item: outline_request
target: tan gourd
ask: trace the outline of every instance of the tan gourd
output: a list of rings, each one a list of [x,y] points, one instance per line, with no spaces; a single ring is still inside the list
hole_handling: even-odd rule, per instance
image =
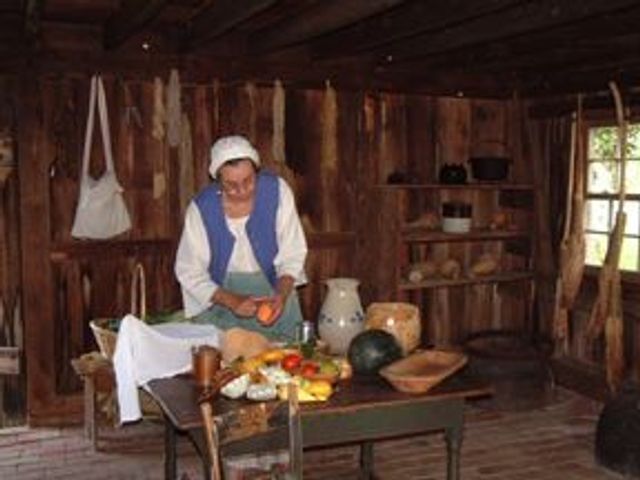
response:
[[[491,254],[485,254],[481,255],[471,267],[470,272],[472,276],[485,276],[490,275],[498,271],[499,267],[499,260],[495,255]]]
[[[441,263],[439,268],[440,274],[444,277],[448,279],[455,279],[459,278],[462,270],[460,264],[457,260],[453,259],[448,259]]]
[[[259,333],[250,331],[240,328],[231,328],[224,333],[221,348],[223,361],[229,363],[240,357],[247,359],[257,356],[269,349],[271,345],[268,339]]]

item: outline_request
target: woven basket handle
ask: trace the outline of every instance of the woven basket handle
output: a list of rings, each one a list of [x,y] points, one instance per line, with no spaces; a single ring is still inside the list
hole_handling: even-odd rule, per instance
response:
[[[146,282],[144,268],[141,263],[136,263],[132,274],[131,291],[131,303],[130,310],[132,314],[143,320],[146,318]]]

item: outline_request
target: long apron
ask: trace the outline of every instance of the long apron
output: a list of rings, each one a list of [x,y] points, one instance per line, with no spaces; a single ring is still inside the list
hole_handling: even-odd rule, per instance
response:
[[[224,330],[234,327],[239,327],[258,332],[273,340],[282,341],[294,341],[297,326],[303,319],[297,294],[295,289],[288,298],[282,313],[274,325],[270,326],[264,326],[254,317],[238,317],[230,310],[217,304],[192,319],[198,323],[211,323]],[[257,296],[272,296],[275,292],[263,272],[248,273],[230,272],[223,283],[223,288],[241,294]]]

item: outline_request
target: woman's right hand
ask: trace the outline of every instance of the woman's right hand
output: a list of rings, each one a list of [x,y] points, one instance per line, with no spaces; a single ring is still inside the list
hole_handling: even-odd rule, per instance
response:
[[[243,317],[251,317],[255,316],[258,306],[258,305],[253,296],[239,294],[226,290],[218,289],[213,296],[212,300],[216,304],[222,305],[232,311],[236,316]]]
[[[235,302],[235,305],[232,309],[234,313],[238,316],[243,317],[251,317],[255,316],[257,311],[258,305],[251,296],[239,295],[234,294],[237,298]]]

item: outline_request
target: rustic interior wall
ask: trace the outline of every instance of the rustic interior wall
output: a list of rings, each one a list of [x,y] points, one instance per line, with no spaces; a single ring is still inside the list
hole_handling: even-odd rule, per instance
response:
[[[182,106],[190,127],[192,161],[185,163],[178,150],[153,137],[154,79],[135,80],[107,74],[105,80],[116,167],[133,224],[131,231],[106,242],[72,240],[70,232],[78,191],[78,180],[90,81],[87,76],[63,75],[23,78],[17,93],[21,101],[18,118],[20,187],[24,193],[20,200],[21,249],[25,296],[26,348],[29,372],[29,411],[31,422],[55,421],[80,407],[72,394],[80,389],[68,360],[94,347],[88,323],[92,318],[118,316],[128,312],[132,268],[140,261],[147,271],[148,310],[162,311],[180,308],[179,291],[171,269],[186,199],[208,182],[209,146],[219,134],[244,133],[257,145],[266,165],[288,178],[296,194],[311,248],[307,266],[310,282],[301,292],[305,317],[315,319],[324,294],[323,280],[335,276],[355,276],[362,280],[361,292],[364,305],[380,298],[380,285],[384,285],[396,253],[391,251],[383,258],[371,258],[371,212],[378,210],[370,191],[395,171],[405,172],[418,182],[433,181],[442,163],[465,163],[469,154],[508,153],[515,158],[511,169],[516,180],[526,181],[527,169],[520,152],[519,112],[512,102],[439,98],[401,94],[313,89],[285,85],[284,160],[274,136],[274,85],[259,84],[183,83]],[[469,292],[455,289],[441,295],[429,317],[442,342],[455,342],[479,327],[521,327],[527,313],[520,291],[505,287],[498,292],[490,287],[472,287],[477,302],[467,302],[461,311],[457,298]],[[103,169],[97,132],[91,162],[91,173],[98,176]],[[140,112],[140,125],[133,119],[133,110]]]
[[[538,183],[537,249],[536,304],[539,329],[550,335],[553,330],[554,289],[556,280],[559,250],[565,212],[566,196],[565,188],[568,171],[571,121],[570,109],[563,112],[546,115],[536,115],[526,121],[527,137],[527,149],[532,159]],[[593,340],[586,335],[591,311],[597,292],[597,279],[598,269],[587,267],[583,276],[579,294],[570,315],[568,337],[565,342],[558,342],[556,361],[558,380],[593,397],[604,398],[608,395],[605,377],[605,357],[604,334]],[[622,272],[622,300],[624,328],[624,356],[626,363],[626,377],[639,381],[638,363],[640,359],[638,332],[640,298],[638,294],[638,280],[636,272]],[[585,111],[585,118],[613,118],[613,111],[601,109]]]
[[[17,174],[15,150],[16,140],[16,129],[15,100],[11,94],[15,89],[15,79],[7,76],[0,76],[0,347],[16,347],[23,352],[24,342],[21,303],[20,257],[15,253],[19,251],[19,189]],[[25,416],[26,376],[24,366],[24,357],[20,357],[21,368],[18,374],[0,371],[0,427],[23,424]]]

